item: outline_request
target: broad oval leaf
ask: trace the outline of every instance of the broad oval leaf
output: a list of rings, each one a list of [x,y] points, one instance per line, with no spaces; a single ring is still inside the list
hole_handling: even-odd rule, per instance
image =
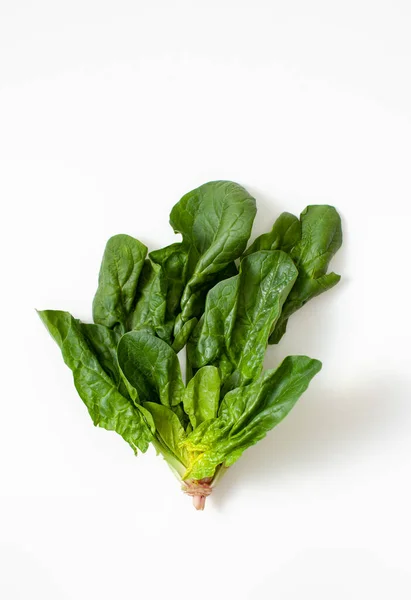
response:
[[[148,248],[136,239],[124,234],[119,234],[110,238],[106,246],[100,270],[98,288],[93,301],[93,316],[94,322],[111,328],[117,327],[122,334],[129,329],[128,321],[134,302],[138,280],[142,269]]]
[[[312,205],[307,207],[301,214],[301,238],[297,245],[292,248],[291,255],[298,268],[303,270],[307,276],[317,279],[326,274],[329,263],[342,244],[342,237],[341,220],[339,214],[333,206],[325,205]]]
[[[118,346],[118,362],[127,380],[136,390],[141,403],[148,402],[159,402],[166,406],[173,406],[179,404],[182,400],[184,388],[179,362],[176,354],[166,342],[146,331],[133,331],[124,335],[121,339]]]
[[[255,199],[240,185],[227,181],[214,181],[203,185],[185,195],[173,208],[170,215],[170,222],[175,232],[182,233],[184,246],[189,252],[187,272],[188,280],[181,301],[181,318],[180,327],[191,318],[196,316],[195,305],[198,301],[193,302],[193,296],[210,287],[210,283],[214,283],[216,274],[227,268],[233,260],[241,256],[246,246],[256,212]]]

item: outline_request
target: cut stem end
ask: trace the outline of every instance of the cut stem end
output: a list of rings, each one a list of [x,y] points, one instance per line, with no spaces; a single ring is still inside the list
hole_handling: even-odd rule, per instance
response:
[[[192,496],[193,500],[193,504],[196,510],[204,510],[206,498],[208,496],[211,494],[212,490],[211,484],[212,478],[205,478],[201,480],[188,480],[184,481],[183,490],[186,495]]]
[[[203,511],[205,507],[206,496],[200,495],[194,495],[193,498],[193,504],[196,510],[200,510]]]

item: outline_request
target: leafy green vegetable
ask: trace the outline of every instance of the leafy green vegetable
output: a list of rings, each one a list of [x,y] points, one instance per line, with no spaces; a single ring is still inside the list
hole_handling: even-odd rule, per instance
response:
[[[139,276],[143,266],[147,248],[139,241],[127,235],[120,234],[109,239],[106,246],[99,275],[99,285],[93,301],[93,318],[95,323],[111,328],[115,327],[122,333],[128,330],[128,321],[134,301]]]
[[[136,295],[136,303],[130,321],[132,330],[143,330],[150,331],[154,336],[157,332],[162,339],[166,337],[169,341],[172,330],[166,331],[165,323],[166,293],[162,274],[160,266],[147,259],[144,264],[140,277],[138,289]]]
[[[146,451],[149,443],[160,453],[200,510],[219,479],[247,448],[260,440],[286,416],[321,367],[320,361],[303,356],[289,356],[275,369],[262,371],[267,344],[278,342],[284,333],[289,317],[309,300],[337,283],[340,276],[327,272],[329,263],[342,241],[340,217],[331,206],[309,206],[298,218],[288,213],[281,214],[270,232],[260,236],[246,249],[256,211],[255,201],[242,186],[228,181],[214,181],[187,193],[171,210],[170,222],[174,230],[182,235],[182,241],[151,252],[139,241],[127,235],[116,235],[108,241],[100,270],[98,287],[93,304],[94,323],[83,323],[62,311],[40,311],[39,315],[61,349],[64,360],[72,371],[75,385],[95,424],[120,434],[134,450]],[[178,353],[186,347],[185,384],[182,375]]]
[[[183,235],[183,245],[188,251],[187,275],[188,279],[181,301],[181,313],[177,322],[176,334],[186,321],[197,316],[198,296],[202,292],[207,292],[211,284],[215,282],[216,275],[229,267],[231,262],[241,255],[245,249],[256,212],[255,201],[244,188],[232,182],[218,181],[208,183],[186,194],[173,208],[170,215],[170,223],[175,231]]]
[[[118,364],[117,357],[117,347],[120,337],[116,332],[102,325],[83,323],[79,322],[78,325],[82,334],[83,334],[100,364],[105,371],[115,383],[118,388],[124,390],[124,384]]]
[[[67,312],[59,311],[45,310],[38,313],[50,333],[61,349],[64,361],[73,373],[75,387],[86,406],[93,421],[94,425],[116,431],[128,442],[135,452],[139,448],[142,452],[146,451],[154,433],[154,424],[147,414],[140,411],[119,392],[115,383],[104,370],[84,338],[79,322]]]
[[[118,361],[123,373],[131,385],[136,389],[140,402],[158,401],[167,406],[173,406],[179,404],[182,400],[184,387],[177,355],[167,343],[146,331],[134,331],[126,334],[121,338],[118,348]]]
[[[321,368],[321,363],[304,356],[290,356],[285,359],[278,369],[268,371],[250,385],[235,389],[227,393],[222,402],[218,418],[203,422],[182,444],[191,452],[200,453],[183,477],[199,479],[213,476],[217,465],[230,466],[239,458],[245,449],[259,441],[288,414],[300,396],[306,390],[311,379]]]
[[[213,288],[208,295],[203,321],[199,325],[193,341],[190,346],[190,359],[193,365],[198,368],[208,363],[218,364],[219,356],[227,357],[232,365],[231,388],[247,383],[260,374],[269,336],[281,313],[282,306],[297,277],[298,272],[291,258],[282,251],[259,251],[245,257],[242,261],[239,275],[220,283]]]
[[[176,315],[179,313],[181,299],[184,289],[187,277],[186,273],[188,262],[188,250],[184,247],[182,243],[176,243],[162,249],[154,251],[150,253],[150,258],[153,262],[161,267],[161,271],[164,284],[166,306],[165,309],[165,319],[167,323],[171,323],[173,329]]]
[[[146,329],[157,335],[171,345],[173,341],[173,330],[176,317],[179,312],[181,298],[185,283],[185,276],[188,254],[182,247],[182,243],[176,243],[159,250],[151,252],[144,265],[131,321],[131,328],[136,330],[141,329]],[[183,347],[185,343],[181,336],[176,343]],[[185,334],[189,335],[190,331],[185,328]]]
[[[169,454],[173,455],[174,459],[180,463],[182,467],[178,467],[178,471],[184,471],[191,462],[190,454],[182,445],[186,437],[184,430],[176,414],[169,408],[160,404],[151,402],[147,402],[143,405],[151,414],[153,418],[157,435],[157,439],[160,444],[161,451],[168,455]],[[174,461],[174,466],[177,466]]]
[[[334,287],[340,280],[340,276],[334,273],[327,273],[329,263],[342,244],[342,237],[341,220],[335,208],[327,205],[320,205],[316,206],[308,206],[301,214],[301,237],[289,252],[298,269],[299,274],[294,286],[285,303],[281,317],[278,321],[270,338],[270,344],[278,343],[285,332],[289,317],[312,298]]]
[[[176,335],[172,346],[173,350],[177,353],[181,351],[184,347],[191,334],[196,326],[198,322],[197,318],[194,317],[185,323]]]
[[[193,430],[203,422],[216,417],[219,405],[220,389],[220,379],[218,369],[213,366],[205,366],[199,370],[189,382],[185,390],[183,399],[184,409],[190,420]]]
[[[206,184],[184,196],[171,211],[170,222],[176,232],[182,233],[183,241],[152,252],[143,269],[142,280],[132,318],[132,329],[146,329],[157,335],[171,345],[178,351],[184,347],[196,323],[194,319],[203,313],[207,291],[216,283],[237,273],[234,259],[240,257],[247,243],[255,214],[255,200],[240,186],[231,182],[218,181]]]
[[[245,256],[261,250],[282,250],[288,253],[299,241],[301,237],[301,225],[299,219],[290,213],[284,212],[278,218],[275,222],[271,231],[271,232],[260,235],[251,245],[244,254]]]

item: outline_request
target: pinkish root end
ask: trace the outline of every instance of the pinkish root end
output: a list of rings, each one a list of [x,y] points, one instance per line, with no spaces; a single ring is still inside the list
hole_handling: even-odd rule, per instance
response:
[[[182,489],[186,495],[192,496],[193,500],[193,504],[196,510],[204,510],[205,506],[206,497],[211,494],[212,490],[211,483],[213,478],[205,478],[201,480],[184,480]]]
[[[205,507],[206,496],[200,495],[194,495],[193,498],[193,504],[196,510],[200,510],[203,511]]]

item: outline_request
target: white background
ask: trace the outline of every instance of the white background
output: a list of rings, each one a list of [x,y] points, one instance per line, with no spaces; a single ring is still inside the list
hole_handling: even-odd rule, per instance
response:
[[[410,311],[411,9],[408,0],[217,1],[38,1],[1,0],[0,11],[1,364],[2,368],[0,427],[0,598],[5,599],[79,600],[124,598],[333,600],[366,598],[403,600],[411,598],[411,436]],[[257,197],[259,209],[254,234],[268,228],[282,210],[298,213],[309,203],[335,204],[343,218],[345,242],[332,267],[344,277],[334,290],[315,300],[293,318],[282,344],[268,353],[267,365],[273,366],[289,352],[322,358],[323,369],[287,420],[232,467],[202,514],[195,512],[165,465],[153,452],[136,458],[118,435],[94,428],[57,349],[34,312],[34,308],[61,308],[89,321],[101,255],[107,238],[118,231],[134,235],[153,248],[176,240],[167,220],[170,208],[185,192],[206,181],[221,178],[238,181]]]

